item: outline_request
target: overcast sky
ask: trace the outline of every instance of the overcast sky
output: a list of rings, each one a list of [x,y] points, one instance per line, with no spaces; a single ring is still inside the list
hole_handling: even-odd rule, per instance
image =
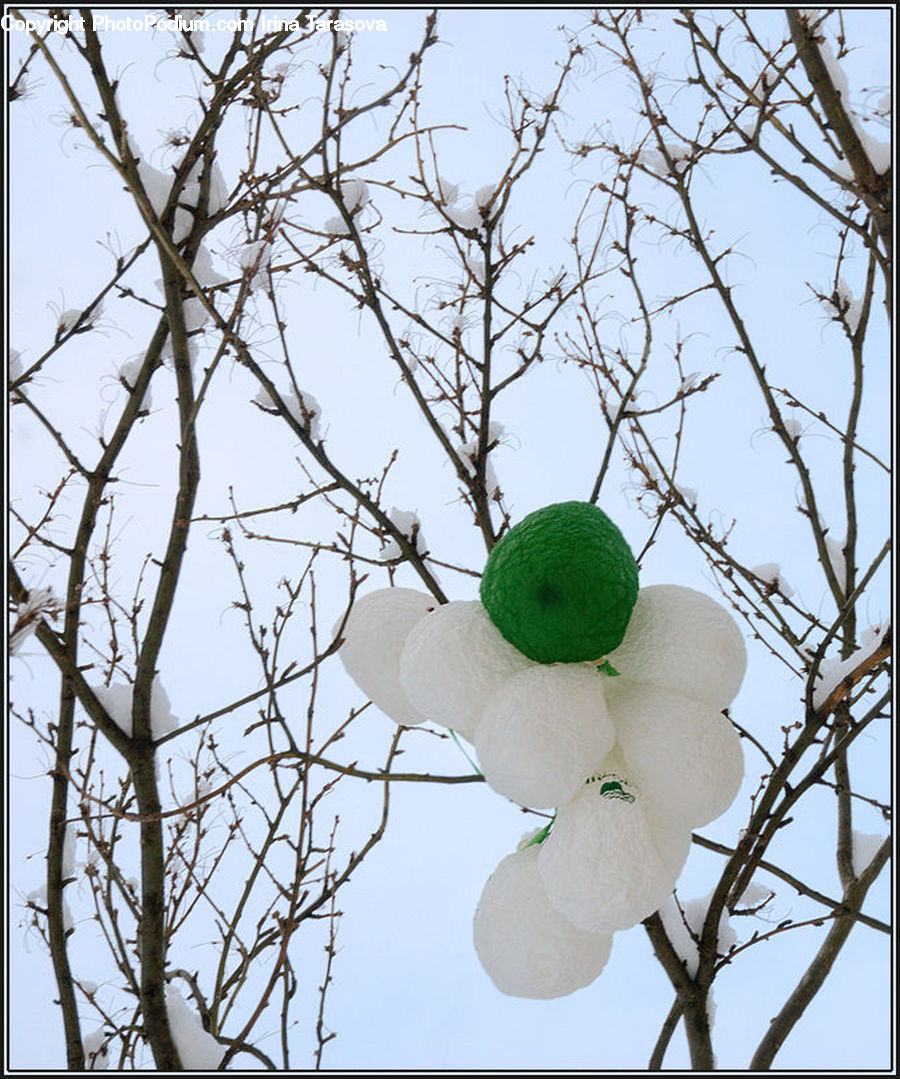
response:
[[[480,968],[472,943],[472,917],[485,880],[533,821],[482,785],[458,786],[396,785],[387,835],[340,894],[342,917],[325,1023],[339,1035],[324,1052],[329,1068],[644,1068],[671,1001],[671,989],[640,927],[616,935],[610,963],[595,984],[559,1001],[526,1001],[500,995]],[[52,342],[59,312],[85,305],[108,272],[110,250],[128,250],[144,236],[138,216],[114,174],[66,123],[59,88],[44,66],[25,100],[9,110],[9,341],[27,366]],[[418,514],[434,557],[481,571],[485,552],[449,468],[421,422],[371,325],[334,292],[298,273],[281,289],[303,388],[319,400],[329,450],[351,476],[376,475],[398,447],[384,502]],[[796,503],[795,483],[745,373],[727,351],[720,313],[700,304],[661,325],[658,367],[648,390],[664,399],[675,375],[667,352],[678,335],[688,338],[686,369],[724,374],[696,403],[681,475],[710,515],[739,516],[733,543],[749,565],[775,561],[811,610],[828,608],[822,574]],[[742,253],[728,266],[762,356],[829,413],[844,414],[848,384],[840,334],[810,297],[807,281],[825,288],[833,271],[833,238],[815,210],[742,156],[703,176],[704,214]],[[583,27],[588,11],[441,11],[439,45],[426,54],[423,103],[427,123],[461,125],[437,136],[440,172],[469,195],[501,174],[510,146],[500,123],[505,73],[544,96],[566,51],[558,26]],[[493,458],[514,522],[541,504],[589,496],[601,445],[596,404],[584,374],[553,360],[536,368],[501,400],[496,417],[507,431]],[[23,897],[42,884],[49,791],[46,757],[16,721],[9,733],[10,1063],[18,1068],[62,1068],[64,1048],[48,958],[34,935],[22,933]],[[235,577],[210,529],[192,540],[184,591],[159,666],[175,714],[187,720],[259,686],[232,610]],[[890,1058],[890,961],[885,936],[858,926],[826,985],[777,1059],[780,1068],[885,1068]],[[217,381],[206,410],[199,514],[225,511],[229,484],[244,507],[285,500],[304,488],[296,438],[249,403],[256,387],[238,367]],[[115,371],[145,348],[153,313],[112,302],[97,333],[71,343],[34,389],[88,461],[123,400]],[[171,497],[174,380],[164,371],[154,383],[154,409],[122,464],[115,537],[121,591],[128,596],[144,554],[163,542]],[[720,1067],[742,1068],[826,931],[809,929],[750,950],[717,979],[715,1042]],[[133,140],[157,169],[172,165],[161,147],[164,132],[196,120],[186,65],[171,60],[172,36],[125,30],[103,36]],[[572,262],[565,243],[593,174],[553,146],[506,210],[508,227],[538,240],[519,273],[544,281]],[[640,122],[621,72],[598,56],[585,59],[564,101],[560,124],[573,142],[601,123],[628,144]],[[750,640],[748,674],[731,714],[775,751],[780,727],[798,718],[800,685]],[[53,445],[20,406],[10,415],[9,462],[15,506],[31,518],[62,472]],[[807,818],[775,844],[778,862],[832,896],[840,893],[833,858],[833,803],[823,794],[810,798]],[[845,63],[851,89],[861,104],[890,87],[891,12],[844,12],[852,52]],[[395,237],[385,227],[378,251],[387,278],[425,304],[435,281],[460,277],[448,249]],[[379,65],[401,64],[420,35],[425,12],[387,8],[355,15],[385,19],[388,32],[361,31],[354,36],[359,83],[379,78]],[[669,525],[643,562],[641,584],[676,582],[719,595],[696,551]],[[862,429],[869,447],[889,459],[888,335],[874,325]],[[9,666],[15,703],[50,715],[56,698],[52,670],[34,639]],[[299,1008],[294,1067],[310,1066],[322,940],[312,935],[297,962],[307,995]],[[619,460],[600,501],[636,549],[648,534],[631,478]],[[380,764],[395,725],[370,707],[341,749],[341,759]],[[451,774],[470,770],[454,743],[412,732],[402,767]],[[666,17],[648,14],[645,54],[675,79],[686,72],[684,45]],[[248,551],[248,575],[265,607],[281,575],[298,572],[297,550]],[[373,823],[378,790],[345,784],[337,804],[349,850]],[[870,557],[883,540],[888,512],[887,489],[860,473],[862,545]],[[877,730],[858,747],[859,788],[886,798],[887,733]],[[747,748],[745,786],[731,810],[702,832],[734,844],[764,763]],[[79,921],[72,948],[85,978],[94,979],[88,890],[81,881],[67,891]],[[322,674],[319,711],[341,715],[362,701],[336,660]],[[682,287],[680,252],[647,245],[648,278],[660,297]],[[695,848],[678,888],[687,899],[713,888],[722,859]],[[321,566],[320,623],[329,629],[343,608],[343,568],[337,563]],[[808,917],[815,909],[780,882],[766,920]],[[34,556],[22,567],[29,586],[63,588],[62,565]],[[622,294],[610,283],[609,337],[634,345]],[[204,969],[206,932],[198,925],[172,964]],[[275,371],[277,340],[261,302],[254,346]],[[334,519],[312,507],[299,514],[291,535],[324,535]],[[243,134],[237,127],[219,147],[226,182],[243,159]],[[475,599],[476,578],[436,570],[450,599]],[[213,264],[224,272],[235,264],[235,236],[211,237]],[[864,612],[868,625],[889,617],[887,578]],[[840,486],[824,489],[824,516],[843,529]],[[855,826],[867,834],[888,830],[879,813],[862,805]],[[887,917],[888,873],[866,906],[876,917]],[[134,272],[134,289],[154,294],[155,261]],[[836,445],[818,431],[811,455],[825,468]],[[28,47],[24,33],[7,34],[13,71]],[[761,32],[782,35],[783,13],[759,14]],[[689,1057],[679,1032],[665,1063],[683,1068]],[[422,586],[410,569],[399,569],[396,584]],[[70,50],[53,43],[71,72],[80,70]],[[366,590],[388,584],[386,571],[374,569]],[[656,192],[660,213],[671,212],[671,196]],[[307,703],[301,686],[292,700],[301,716]],[[404,211],[383,194],[385,213]],[[257,1030],[278,1034],[275,1017]]]

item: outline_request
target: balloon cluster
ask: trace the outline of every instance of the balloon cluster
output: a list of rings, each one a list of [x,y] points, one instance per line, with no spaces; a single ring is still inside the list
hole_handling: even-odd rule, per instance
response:
[[[607,962],[613,932],[629,928],[655,911],[673,889],[689,851],[691,830],[720,816],[734,800],[744,773],[739,737],[723,711],[738,691],[747,661],[743,638],[730,613],[706,595],[674,584],[638,588],[637,567],[622,534],[603,512],[590,503],[570,502],[543,508],[513,527],[493,550],[482,578],[481,600],[437,604],[429,595],[405,588],[382,589],[359,598],[347,619],[340,655],[349,674],[378,707],[398,723],[412,725],[428,721],[451,728],[474,745],[485,780],[497,792],[528,808],[557,810],[551,823],[501,861],[485,886],[474,920],[475,946],[483,966],[501,992],[524,997],[551,999],[590,984]]]

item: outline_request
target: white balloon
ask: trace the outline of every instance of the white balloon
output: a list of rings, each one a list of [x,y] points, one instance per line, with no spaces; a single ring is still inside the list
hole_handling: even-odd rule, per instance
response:
[[[386,588],[361,596],[354,603],[344,629],[344,641],[338,653],[349,675],[378,708],[397,723],[413,725],[423,722],[425,717],[411,704],[400,683],[400,655],[410,631],[430,611],[439,605],[432,595],[407,588]],[[335,634],[340,628],[339,622],[334,629]]]
[[[668,816],[657,809],[649,799],[645,799],[644,812],[655,848],[672,883],[670,891],[674,888],[691,850],[692,838],[691,828],[677,818]]]
[[[480,961],[497,988],[508,995],[536,999],[548,999],[566,995],[589,984],[602,972],[610,953],[612,936],[579,930],[552,907],[545,893],[537,865],[539,848],[533,845],[504,858],[486,883],[474,919],[474,942]]]
[[[527,807],[553,807],[566,803],[576,795],[587,777],[601,766],[613,746],[616,734],[607,714],[603,683],[610,681],[592,665],[580,664],[534,665],[508,679],[491,695],[476,732],[474,743],[486,781],[496,791]]]
[[[718,709],[726,707],[738,692],[746,667],[746,648],[738,625],[725,608],[703,593],[679,585],[653,585],[640,590],[622,644],[607,657],[613,667],[623,676],[704,701]]]
[[[653,913],[673,889],[690,847],[690,833],[686,826],[660,821],[645,813],[645,801],[617,763],[610,759],[616,765],[588,783],[573,801],[559,809],[550,836],[541,844],[538,866],[550,903],[576,927],[596,933],[607,933],[629,928]]]
[[[744,773],[743,755],[739,735],[729,720],[718,710],[697,700],[641,683],[631,682],[624,678],[611,680],[607,693],[607,700],[628,774],[659,811],[669,817],[675,817],[691,828],[706,824],[720,816],[731,804],[739,791]]]
[[[409,635],[401,657],[400,674],[403,689],[417,711],[429,720],[457,731],[470,741],[474,740],[475,732],[486,704],[491,695],[506,679],[534,664],[504,639],[495,627],[479,601],[456,601],[438,607],[419,622]]]

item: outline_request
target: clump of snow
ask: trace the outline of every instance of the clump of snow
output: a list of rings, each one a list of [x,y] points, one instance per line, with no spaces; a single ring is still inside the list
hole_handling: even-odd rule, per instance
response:
[[[485,279],[485,264],[484,259],[472,256],[468,254],[464,256],[464,265],[474,279],[483,284]]]
[[[44,619],[55,620],[62,609],[62,604],[55,596],[50,587],[40,589],[31,589],[26,599],[16,606],[15,617],[9,634],[8,645],[9,655],[16,655],[24,642],[36,628],[39,620]]]
[[[540,845],[538,868],[551,904],[575,926],[589,932],[608,933],[629,928],[654,912],[673,889],[690,844],[690,833],[686,828],[673,833],[680,846],[669,850],[665,859],[656,844],[643,799],[614,756],[610,757],[602,775],[587,783],[573,801],[559,808],[550,836]]]
[[[756,908],[760,908],[770,901],[774,897],[774,892],[769,888],[755,882],[751,881],[744,890],[736,905],[737,909],[747,910]]]
[[[885,631],[884,627],[875,626],[867,629],[860,636],[860,647],[846,659],[835,658],[822,660],[818,672],[818,680],[813,691],[813,708],[820,708],[828,698],[843,680],[848,675],[868,659],[878,649]]]
[[[438,176],[437,183],[439,199],[446,206],[452,206],[457,200],[459,192],[459,185],[451,183],[443,177]]]
[[[483,213],[488,210],[493,200],[497,190],[496,184],[488,184],[477,189],[474,196],[474,205]]]
[[[47,890],[46,882],[44,884],[28,893],[25,898],[27,903],[34,906],[42,912],[46,912],[48,907]],[[63,923],[64,930],[67,934],[74,929],[74,921],[71,908],[64,895],[62,901]]]
[[[678,904],[674,896],[668,896],[659,909],[659,913],[668,937],[677,955],[685,964],[688,975],[694,978],[699,966],[699,941],[707,915],[712,894]],[[727,908],[722,911],[719,923],[716,948],[717,955],[725,957],[736,942],[736,935],[730,923]]]
[[[209,251],[201,244],[190,269],[198,285],[204,288],[209,288],[223,283],[229,279],[214,269]],[[184,298],[182,306],[185,330],[189,334],[195,333],[204,327],[212,317],[206,305],[197,295],[192,294]],[[171,337],[165,346],[164,355],[171,356]],[[155,282],[160,291],[165,293],[164,282],[160,279]],[[190,356],[192,364],[196,354],[195,350]],[[178,243],[179,237],[173,233],[173,239]],[[189,341],[189,349],[193,347]]]
[[[196,295],[183,300],[183,312],[184,324],[186,333],[193,333],[203,328],[210,319],[210,315],[204,303]]]
[[[134,156],[140,158],[137,165],[138,175],[148,200],[157,218],[162,215],[167,205],[172,186],[173,178],[172,173],[165,173],[155,168],[142,158],[138,150],[132,145]]]
[[[783,420],[783,426],[789,437],[796,440],[800,438],[803,432],[803,426],[796,418],[788,417]]]
[[[458,197],[458,187],[448,188],[448,194],[452,194],[453,198],[444,198],[442,185],[445,181],[439,180],[439,192],[445,205],[445,213],[455,224],[464,229],[483,229],[487,221],[492,219],[496,222],[497,218],[492,208],[497,192],[497,185],[491,184],[485,185],[477,189],[470,206],[460,207],[455,205]],[[475,275],[483,279],[483,266],[480,274]]]
[[[608,715],[603,690],[604,677],[592,666],[580,664],[535,665],[507,679],[490,697],[476,732],[474,743],[485,779],[492,789],[525,806],[547,808],[565,804],[578,793],[587,776],[599,769],[612,749],[616,734]]]
[[[483,223],[483,218],[480,210],[475,204],[466,208],[462,208],[455,206],[449,206],[445,211],[447,215],[455,224],[464,229],[476,229],[481,227]]]
[[[777,71],[773,67],[766,66],[760,73],[753,87],[753,92],[758,95],[762,95],[777,82],[779,76]]]
[[[454,601],[439,607],[419,621],[410,633],[401,657],[401,683],[413,706],[430,721],[456,730],[469,741],[473,741],[486,704],[492,693],[511,676],[534,665],[503,638],[479,601]]]
[[[66,826],[64,838],[61,865],[61,873],[64,881],[74,878],[75,874],[75,854],[77,835],[77,830],[75,825],[70,821]]]
[[[676,585],[655,585],[641,588],[622,643],[608,658],[617,671],[631,679],[646,683],[708,703],[718,709],[726,707],[738,692],[746,666],[746,650],[740,630],[728,611],[708,596],[692,589]]]
[[[886,837],[881,835],[864,833],[852,830],[852,861],[854,877],[859,878],[869,865]]]
[[[217,1071],[226,1050],[204,1028],[199,1014],[187,1004],[177,987],[168,984],[166,991],[166,1008],[173,1038],[184,1069],[191,1071]]]
[[[264,411],[277,414],[278,409],[268,390],[261,384],[254,398],[252,398],[252,403],[256,404]]]
[[[828,558],[838,583],[842,590],[846,590],[846,562],[844,554],[844,549],[846,545],[846,539],[838,540],[826,535],[824,540]]]
[[[837,316],[842,317],[851,333],[855,333],[858,326],[862,308],[862,301],[855,299],[852,290],[843,278],[839,278],[837,285],[831,298],[827,298],[823,301],[825,307]]]
[[[176,8],[175,17],[180,20],[179,28],[185,35],[199,54],[205,50],[205,34],[203,28],[203,21],[204,9],[198,9]]]
[[[697,505],[697,490],[683,485],[675,484],[675,489],[689,507],[695,509]]]
[[[830,44],[823,36],[821,40],[817,42],[821,56],[835,89],[840,97],[844,98],[845,107],[849,107],[849,87],[846,73],[838,61]]]
[[[841,160],[831,166],[831,171],[841,178],[850,181],[854,180],[854,174],[852,169],[846,160]]]
[[[478,452],[479,440],[475,437],[459,447],[460,457],[470,473],[475,475],[475,461]],[[505,430],[503,424],[493,421],[488,424],[488,435],[487,439],[488,455],[497,446],[504,434]],[[496,474],[489,456],[485,464],[485,485],[489,496],[495,497],[499,491],[499,484]]]
[[[85,1036],[83,1043],[87,1070],[107,1070],[109,1066],[109,1057],[107,1045],[109,1038],[104,1029],[101,1027]]]
[[[193,227],[195,212],[201,200],[201,180],[204,163],[203,158],[198,158],[185,178],[177,200],[178,204],[175,213],[172,236],[174,242],[179,243],[189,235]],[[135,144],[129,139],[132,152],[138,160],[137,169],[140,180],[154,213],[159,217],[164,213],[170,197],[175,177],[174,172],[164,172],[155,168],[142,158]],[[210,172],[207,206],[208,213],[214,214],[224,206],[227,199],[227,191],[219,165],[214,163]]]
[[[336,236],[349,235],[351,230],[349,226],[343,218],[338,216],[334,216],[329,218],[324,222],[323,229],[326,233]]]
[[[317,400],[312,394],[302,390],[293,395],[294,399],[293,407],[289,401],[289,408],[292,414],[307,428],[309,436],[313,442],[321,442],[321,408]]]
[[[180,206],[176,209],[172,232],[172,239],[174,243],[179,244],[189,236],[193,227],[193,220],[194,216],[191,210]]]
[[[874,137],[867,131],[851,101],[846,73],[835,55],[831,44],[821,35],[816,42],[820,55],[852,125],[875,171],[882,174],[890,167],[892,156],[892,148],[890,142],[885,142]]]
[[[750,572],[768,585],[772,586],[774,590],[786,598],[790,598],[794,591],[784,576],[778,563],[771,562],[753,566]]]
[[[87,332],[94,328],[103,312],[103,306],[102,301],[95,304],[89,312],[74,308],[67,309],[58,316],[56,336],[58,338],[73,331],[79,334]]]
[[[388,516],[391,522],[408,541],[418,555],[424,556],[428,549],[418,516],[413,512],[400,510],[394,506]],[[402,557],[403,553],[399,545],[395,539],[389,538],[377,555],[381,561],[390,561]]]
[[[177,729],[180,725],[180,720],[172,714],[168,695],[162,685],[158,675],[153,678],[151,689],[150,717],[151,733],[154,738],[158,738]]]
[[[217,213],[227,205],[228,195],[228,189],[223,175],[218,163],[214,162],[210,174],[208,197],[208,213],[213,214]]]
[[[204,288],[210,288],[223,283],[229,279],[214,269],[209,251],[201,244],[190,269],[198,285]],[[202,329],[211,317],[206,305],[197,295],[191,293],[183,301],[183,315],[186,332],[190,334]],[[164,357],[171,358],[171,336],[167,341],[163,351]],[[155,280],[155,286],[165,296],[165,284],[161,278]],[[190,358],[192,363],[197,355],[192,343],[188,342]],[[178,238],[173,233],[173,237],[178,243]]]
[[[866,136],[861,139],[869,159],[876,173],[885,173],[890,167],[892,159],[892,147],[890,142],[878,139],[871,135],[863,127],[862,134]]]
[[[291,389],[281,396],[288,413],[302,426],[306,429],[312,442],[321,442],[321,406],[313,395],[303,390],[298,393]],[[261,385],[252,402],[265,411],[274,415],[279,414],[279,410],[266,388]]]
[[[272,260],[272,246],[270,242],[262,240],[252,241],[244,245],[238,257],[238,265],[249,277],[251,287],[258,287],[265,284],[267,280],[267,272]]]
[[[201,287],[210,288],[223,283],[229,279],[214,269],[210,253],[206,246],[201,244],[198,249],[191,268],[193,276]]]
[[[665,689],[620,677],[606,681],[606,698],[610,716],[614,722],[628,775],[645,794],[645,798],[665,819],[681,821],[688,829],[701,826],[717,818],[730,806],[739,791],[744,773],[743,755],[738,734],[732,724],[716,707]]]
[[[133,685],[129,683],[113,683],[109,686],[92,687],[94,694],[112,719],[128,737],[133,737]],[[151,685],[150,716],[150,725],[151,737],[156,740],[180,727],[180,720],[171,713],[169,697],[160,681],[159,675],[155,675]]]
[[[188,337],[186,344],[186,355],[193,372],[198,354],[198,349],[194,338]],[[173,351],[171,334],[169,335],[161,351],[161,355],[164,360],[171,363],[173,359]]]
[[[21,359],[21,352],[10,347],[8,348],[8,377],[10,382],[13,382],[19,378],[23,372],[23,365]]]
[[[199,205],[201,193],[200,179],[204,161],[199,157],[186,177],[178,198],[178,206],[175,213],[172,236],[174,243],[179,243],[188,237],[193,227],[194,221],[194,211]]]
[[[195,295],[190,295],[183,299],[182,306],[185,329],[187,333],[201,329],[210,318],[205,306]],[[171,334],[167,337],[162,353],[163,359],[172,360],[172,339]],[[196,351],[193,341],[189,340],[188,345],[189,358],[192,365],[196,357]],[[156,288],[165,296],[165,284],[161,278],[155,281]]]
[[[399,724],[414,725],[422,722],[424,718],[411,704],[400,682],[400,657],[411,629],[427,614],[437,606],[437,601],[428,594],[407,588],[387,588],[366,594],[355,601],[344,629],[344,641],[338,653],[347,672],[361,690],[390,718]],[[340,627],[339,622],[334,628],[335,634]]]
[[[671,171],[665,155],[661,149],[643,148],[638,156],[638,162],[648,171],[662,178],[669,176],[673,172],[677,175],[681,175],[687,167],[692,153],[691,148],[679,143],[665,143],[664,148],[672,163]]]
[[[369,188],[365,181],[354,179],[349,179],[341,182],[340,186],[341,198],[350,215],[354,216],[363,210],[369,201]]]
[[[139,354],[121,365],[118,371],[118,377],[129,393],[133,393],[145,358],[143,354]],[[149,410],[152,406],[152,390],[149,382],[140,406],[142,410]]]
[[[509,995],[533,999],[551,999],[569,994],[591,983],[605,967],[612,945],[612,935],[586,932],[575,927],[550,904],[537,867],[539,848],[530,847],[504,857],[487,881],[475,914],[473,930],[475,947],[483,967],[499,991]]]

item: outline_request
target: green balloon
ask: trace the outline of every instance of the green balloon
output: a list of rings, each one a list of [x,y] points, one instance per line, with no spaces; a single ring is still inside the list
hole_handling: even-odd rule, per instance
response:
[[[502,636],[530,659],[540,663],[598,660],[621,644],[638,592],[638,566],[626,541],[611,519],[592,503],[573,501],[550,505],[530,514],[508,532],[490,554],[482,579],[480,593],[483,605]]]

